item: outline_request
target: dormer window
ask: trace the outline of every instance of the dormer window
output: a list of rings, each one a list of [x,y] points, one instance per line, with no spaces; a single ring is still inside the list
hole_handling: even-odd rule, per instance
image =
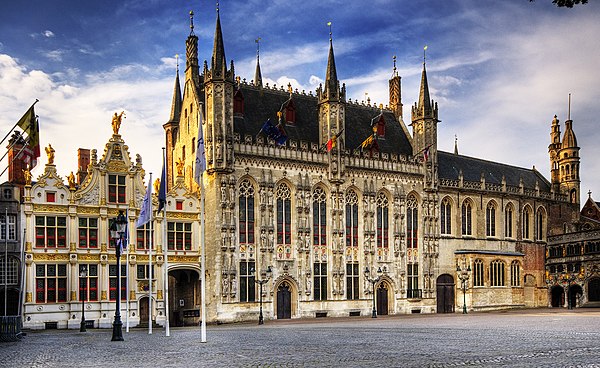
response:
[[[238,89],[235,94],[234,97],[234,115],[243,116],[244,112],[244,97],[241,91],[241,90]]]
[[[56,202],[56,193],[54,192],[46,192],[46,202],[48,202],[52,203]]]
[[[385,138],[385,121],[383,115],[379,115],[381,116],[374,122],[373,129],[376,134],[377,134],[378,138]]]
[[[285,115],[286,123],[289,124],[295,124],[296,122],[296,111],[295,106],[293,102],[293,100],[290,100],[287,105],[285,109]]]
[[[126,203],[126,175],[109,175],[108,196],[108,203]]]

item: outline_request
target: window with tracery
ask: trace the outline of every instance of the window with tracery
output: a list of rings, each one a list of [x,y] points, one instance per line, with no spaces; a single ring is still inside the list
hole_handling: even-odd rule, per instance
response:
[[[389,245],[389,202],[387,198],[384,193],[379,193],[376,198],[377,212],[377,231],[376,235],[377,245],[378,248],[387,248]]]
[[[417,200],[415,196],[411,194],[408,196],[406,205],[407,221],[407,249],[416,249],[418,245],[418,205]]]
[[[513,236],[513,221],[514,211],[512,205],[513,204],[508,204],[505,209],[505,219],[504,223],[505,227],[505,237],[510,238],[514,237]]]
[[[479,286],[484,286],[484,264],[482,260],[477,258],[474,262],[473,267],[473,285],[474,287]]]
[[[254,206],[254,196],[255,190],[249,180],[245,179],[239,183],[239,240],[240,244],[253,244],[255,241],[255,236],[254,225],[255,221]]]
[[[277,244],[291,244],[291,192],[289,187],[285,183],[281,183],[277,186],[275,195],[277,199]]]
[[[520,266],[519,262],[515,260],[511,264],[511,285],[512,287],[516,287],[521,286],[520,277]]]
[[[440,219],[441,228],[440,230],[441,234],[447,234],[447,235],[451,234],[451,203],[449,198],[444,198],[441,204]]]
[[[541,208],[537,210],[536,219],[536,225],[535,223],[536,229],[536,240],[540,241],[544,240],[544,213],[542,209]]]
[[[486,210],[486,236],[491,237],[497,236],[496,235],[495,231],[496,227],[496,207],[495,203],[492,201],[488,203]]]
[[[470,202],[471,201],[465,200],[462,205],[461,209],[462,235],[472,236],[472,206]]]
[[[326,194],[324,190],[320,187],[316,187],[312,193],[313,207],[313,246],[327,246],[326,223]]]
[[[522,238],[525,239],[531,239],[530,224],[531,215],[531,211],[530,207],[526,206],[523,211],[522,218]]]
[[[346,202],[346,246],[351,247],[358,247],[358,197],[355,191],[349,190],[346,194],[345,200]]]
[[[505,286],[505,263],[499,260],[491,261],[490,268],[490,286]]]

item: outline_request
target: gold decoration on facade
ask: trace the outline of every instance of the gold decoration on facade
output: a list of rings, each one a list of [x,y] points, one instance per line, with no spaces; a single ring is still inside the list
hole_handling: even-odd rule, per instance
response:
[[[99,208],[97,207],[88,207],[78,206],[77,209],[77,214],[95,214],[99,215]]]
[[[183,171],[185,163],[182,159],[183,158],[179,158],[179,159],[176,163],[177,175],[178,177],[183,176]]]
[[[33,204],[33,211],[34,213],[47,212],[60,213],[64,213],[64,214],[68,213],[68,206],[57,205],[45,204]]]
[[[102,253],[106,253],[107,251],[107,244],[103,243],[102,243],[100,247]]]
[[[25,302],[30,303],[32,302],[32,292],[26,292],[25,301]]]
[[[77,258],[81,261],[100,261],[100,255],[98,254],[79,254]]]
[[[75,178],[75,177],[73,172],[72,170],[68,176],[68,184],[70,189],[74,190],[76,185]]]
[[[135,300],[136,298],[136,294],[135,290],[130,290],[129,300]]]
[[[168,220],[175,219],[183,219],[194,220],[198,220],[199,216],[198,213],[184,213],[168,212],[167,215],[168,216]]]
[[[31,186],[32,176],[32,175],[29,169],[22,169],[23,175],[24,175],[25,183],[27,186]]]
[[[77,301],[77,296],[76,291],[72,290],[74,291],[71,291],[70,301]]]
[[[54,165],[55,151],[51,145],[52,144],[48,144],[48,147],[45,148],[45,151],[47,155],[48,162],[47,164],[49,165]]]
[[[107,300],[107,292],[106,290],[102,290],[101,293],[101,300]]]
[[[76,243],[72,242],[71,244],[70,242],[70,252],[75,252],[76,250]]]
[[[124,161],[119,160],[117,161],[110,161],[107,165],[107,169],[112,172],[127,172],[128,168]]]
[[[169,255],[168,258],[169,263],[174,262],[188,262],[195,263],[199,262],[200,258],[199,256],[192,256],[174,255]]]
[[[25,251],[28,252],[32,252],[32,243],[30,242],[26,242],[25,245]]]
[[[65,253],[42,254],[38,254],[34,253],[33,255],[33,259],[35,262],[54,261],[65,261],[65,262],[69,260],[69,254]]]
[[[112,119],[112,125],[113,133],[116,135],[120,134],[119,133],[120,128],[122,121],[123,116],[124,118],[124,111],[122,111],[118,116],[116,112],[115,111],[114,115]]]
[[[163,291],[161,290],[157,290],[157,296],[156,296],[158,300],[162,300],[163,298]]]
[[[159,193],[160,187],[160,180],[161,179],[157,178],[156,179],[154,182],[154,187],[153,185],[154,191],[155,193]]]

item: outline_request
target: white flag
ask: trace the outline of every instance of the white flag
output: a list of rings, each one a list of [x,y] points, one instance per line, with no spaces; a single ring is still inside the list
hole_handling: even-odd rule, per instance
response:
[[[140,209],[140,214],[138,219],[136,223],[136,227],[140,227],[143,226],[151,220],[152,210],[152,177],[150,173],[150,180],[148,186],[142,205]]]

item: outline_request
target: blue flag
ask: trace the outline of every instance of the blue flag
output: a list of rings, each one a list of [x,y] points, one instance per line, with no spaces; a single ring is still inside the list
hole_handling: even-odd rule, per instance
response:
[[[159,205],[158,206],[158,213],[162,210],[166,203],[166,166],[163,157],[163,165],[158,196]]]
[[[128,243],[129,231],[128,227],[129,223],[129,219],[128,210],[126,212],[126,217],[127,221],[125,227],[125,231],[122,238],[119,241],[120,250],[121,254],[125,253],[127,249]]]
[[[144,197],[142,205],[140,211],[139,217],[136,223],[136,227],[140,227],[143,226],[151,220],[152,210],[152,177],[150,174],[150,179],[146,193]]]
[[[282,145],[286,142],[288,137],[283,129],[279,123],[276,127],[269,118],[263,125],[259,133],[264,132],[267,136],[269,138],[275,141],[277,144]]]
[[[202,127],[202,117],[199,113],[199,119],[198,123],[199,127],[198,130],[196,154],[194,176],[194,178],[197,184],[200,184],[202,177],[203,173],[206,169],[206,161],[204,143]]]

